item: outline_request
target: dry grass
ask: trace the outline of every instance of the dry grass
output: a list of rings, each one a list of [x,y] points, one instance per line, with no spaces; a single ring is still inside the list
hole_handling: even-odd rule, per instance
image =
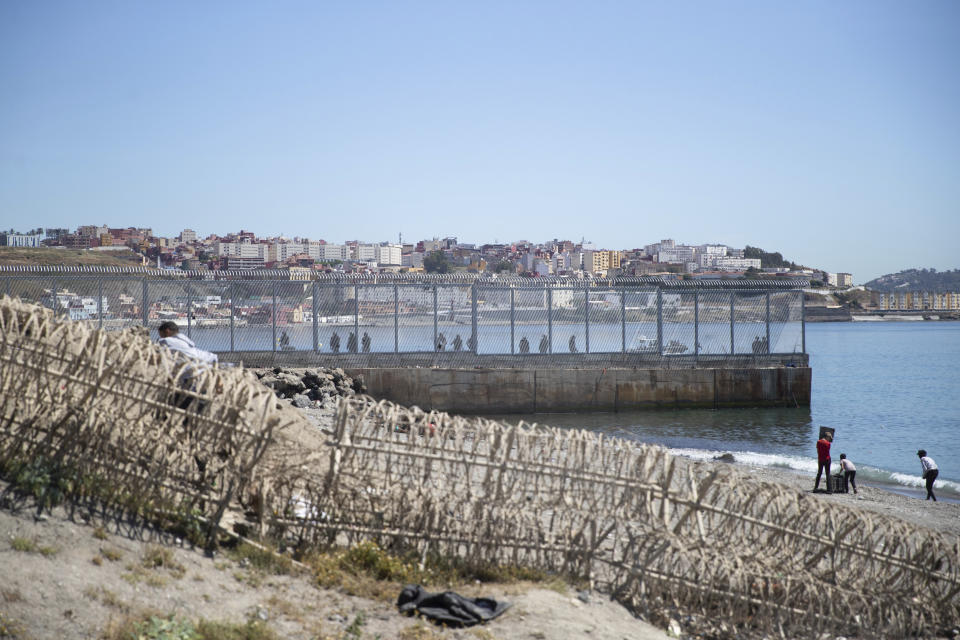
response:
[[[11,548],[16,551],[31,553],[38,553],[46,557],[52,557],[61,551],[56,547],[48,545],[39,545],[35,539],[18,536],[11,539]]]
[[[118,266],[133,267],[142,265],[142,258],[132,251],[103,252],[52,248],[24,248],[0,247],[0,264],[30,266],[39,265],[62,266]]]

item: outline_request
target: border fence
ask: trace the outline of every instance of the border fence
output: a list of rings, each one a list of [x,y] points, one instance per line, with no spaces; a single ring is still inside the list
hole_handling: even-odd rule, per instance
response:
[[[308,352],[374,358],[376,354],[460,354],[464,357],[492,355],[518,357],[529,355],[564,356],[566,361],[587,354],[617,354],[669,360],[806,353],[802,283],[755,280],[684,281],[655,278],[590,279],[397,276],[320,277],[307,281],[265,276],[259,272],[218,273],[217,278],[119,273],[29,272],[0,271],[0,293],[41,304],[73,320],[83,320],[107,331],[141,325],[154,331],[162,321],[173,321],[202,348],[217,352]]]
[[[960,549],[957,538],[902,520],[819,500],[726,466],[683,461],[660,449],[594,433],[459,417],[360,398],[339,401],[334,423],[318,430],[240,368],[196,371],[190,385],[181,384],[184,365],[138,330],[105,332],[17,300],[0,297],[0,472],[43,501],[56,494],[188,527],[208,523],[198,537],[210,536],[228,509],[265,535],[307,550],[374,540],[386,547],[481,563],[521,566],[583,577],[637,613],[699,616],[726,622],[730,637],[822,637],[822,633],[894,638],[945,635],[960,621]]]

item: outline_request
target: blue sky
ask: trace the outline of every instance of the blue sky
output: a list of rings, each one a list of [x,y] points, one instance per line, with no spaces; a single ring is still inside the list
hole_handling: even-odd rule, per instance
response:
[[[853,273],[857,282],[910,267],[958,268],[960,260],[960,2],[949,1],[739,2],[186,2],[4,0],[0,10],[0,228],[92,224],[150,226],[163,236],[191,227],[202,235],[247,229],[261,234],[375,241],[454,235],[467,242],[585,238],[607,248],[633,248],[668,237],[684,242],[759,246],[812,266]]]

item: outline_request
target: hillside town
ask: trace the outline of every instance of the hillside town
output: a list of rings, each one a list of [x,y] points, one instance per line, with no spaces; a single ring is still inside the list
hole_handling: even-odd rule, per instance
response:
[[[507,243],[466,244],[455,237],[425,239],[414,242],[383,242],[367,243],[355,240],[338,244],[319,239],[277,237],[261,238],[248,231],[201,237],[192,229],[184,229],[175,238],[156,236],[150,228],[115,228],[85,224],[72,231],[64,228],[33,229],[25,233],[11,231],[0,234],[0,247],[51,247],[108,252],[131,250],[142,256],[143,264],[168,269],[201,270],[278,269],[305,269],[320,272],[364,273],[403,272],[489,272],[529,276],[608,277],[620,275],[684,275],[695,278],[709,278],[764,274],[818,281],[837,287],[851,287],[854,278],[848,273],[831,273],[809,268],[763,265],[761,258],[750,254],[749,250],[733,248],[723,244],[686,245],[669,239],[627,250],[599,247],[589,241],[554,240],[538,243],[523,240]]]

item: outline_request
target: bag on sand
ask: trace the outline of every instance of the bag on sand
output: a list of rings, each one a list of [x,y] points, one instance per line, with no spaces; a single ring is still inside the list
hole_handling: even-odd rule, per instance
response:
[[[444,624],[450,627],[467,627],[494,619],[511,606],[509,602],[501,602],[488,598],[467,598],[451,591],[439,593],[429,593],[419,585],[406,585],[398,597],[397,605],[400,613],[407,615],[419,614],[438,624]]]

